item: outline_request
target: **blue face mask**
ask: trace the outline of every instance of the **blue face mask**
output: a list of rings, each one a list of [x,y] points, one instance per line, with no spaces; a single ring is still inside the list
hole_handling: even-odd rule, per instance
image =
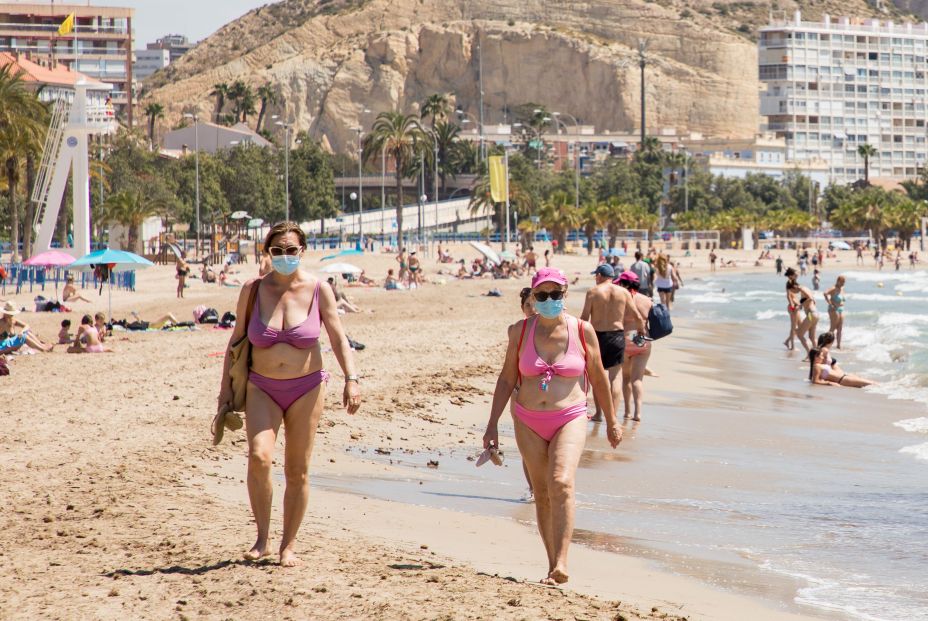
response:
[[[563,311],[564,299],[557,300],[549,299],[544,301],[535,301],[534,304],[535,309],[543,318],[552,319],[558,317]]]
[[[276,256],[272,257],[272,265],[274,270],[283,275],[291,275],[299,268],[301,257],[299,256],[294,256],[284,255],[282,256]]]

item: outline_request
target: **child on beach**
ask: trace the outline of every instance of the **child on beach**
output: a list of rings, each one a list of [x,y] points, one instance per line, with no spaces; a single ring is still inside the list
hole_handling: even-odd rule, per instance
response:
[[[814,291],[819,291],[820,281],[820,273],[817,267],[814,271],[812,282]]]
[[[72,340],[69,330],[71,326],[71,321],[68,319],[66,319],[61,321],[61,329],[58,335],[58,344],[70,344]]]

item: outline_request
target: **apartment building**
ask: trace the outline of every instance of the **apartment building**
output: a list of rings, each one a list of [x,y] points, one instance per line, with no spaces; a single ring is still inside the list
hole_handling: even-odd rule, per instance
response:
[[[147,43],[147,50],[167,50],[170,56],[169,61],[171,63],[175,62],[182,56],[192,49],[196,44],[190,42],[186,36],[177,34],[170,34],[156,40],[154,43]]]
[[[28,55],[33,60],[65,65],[72,70],[113,85],[112,100],[118,115],[131,127],[133,123],[132,91],[133,73],[132,21],[135,10],[128,8],[106,7],[61,3],[7,2],[0,4],[0,52],[14,52]],[[75,16],[75,31],[67,35],[58,35],[59,27],[72,12]]]
[[[787,159],[804,161],[821,159],[828,163],[830,180],[847,184],[864,177],[864,159],[857,154],[859,145],[870,144],[878,152],[870,160],[870,176],[900,180],[915,176],[928,158],[926,139],[926,105],[928,101],[928,24],[895,23],[873,19],[840,18],[834,22],[827,14],[821,22],[804,22],[797,11],[792,20],[775,21],[760,30],[759,47],[759,77],[766,89],[761,96],[761,115],[767,118],[763,128],[787,140]]]
[[[170,63],[170,52],[165,49],[141,49],[135,51],[135,61],[133,67],[133,76],[138,81],[142,81],[158,71],[167,67]]]

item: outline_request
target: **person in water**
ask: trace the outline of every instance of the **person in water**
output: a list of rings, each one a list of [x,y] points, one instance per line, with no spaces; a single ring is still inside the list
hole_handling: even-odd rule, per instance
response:
[[[584,449],[586,434],[587,391],[590,386],[606,417],[608,441],[614,449],[621,440],[622,432],[617,422],[607,375],[602,365],[597,338],[592,326],[564,312],[564,304],[568,286],[566,276],[555,268],[541,268],[532,279],[532,296],[537,314],[509,326],[507,351],[494,393],[490,415],[483,441],[484,448],[499,447],[498,420],[518,387],[513,410],[516,441],[533,485],[538,526],[548,557],[548,573],[541,583],[553,585],[568,582],[567,555],[573,531],[575,505],[574,494],[575,474]]]
[[[835,335],[835,344],[837,349],[841,349],[844,316],[845,304],[846,299],[844,290],[845,284],[845,276],[838,276],[835,285],[824,292],[824,297],[827,304],[830,323],[829,331]]]
[[[835,364],[829,354],[827,348],[816,348],[810,350],[809,354],[810,360],[810,368],[809,379],[814,385],[837,386],[860,388],[876,384],[876,382],[836,369]]]
[[[248,560],[256,560],[270,554],[268,547],[273,487],[271,473],[275,445],[281,422],[286,430],[284,467],[283,532],[279,550],[280,565],[290,567],[302,564],[295,551],[296,536],[306,510],[309,490],[308,470],[317,426],[323,410],[325,386],[330,375],[324,370],[319,338],[324,325],[334,354],[345,376],[342,401],[349,414],[355,414],[361,403],[359,380],[350,347],[340,322],[333,289],[299,267],[307,245],[305,235],[295,222],[281,222],[270,229],[263,247],[271,259],[273,271],[269,275],[247,282],[239,295],[236,316],[244,319],[235,324],[226,353],[218,402],[219,409],[231,408],[233,390],[230,375],[232,345],[246,335],[251,344],[251,357],[245,408],[248,454],[247,487],[257,529],[257,541],[244,556]],[[255,293],[253,308],[248,308],[253,289]]]

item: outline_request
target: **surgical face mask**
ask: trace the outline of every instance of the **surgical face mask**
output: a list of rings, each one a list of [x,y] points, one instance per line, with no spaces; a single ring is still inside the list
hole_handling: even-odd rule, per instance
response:
[[[282,256],[276,256],[272,257],[272,265],[274,270],[283,275],[291,275],[299,268],[301,257],[299,256],[294,256],[284,255]]]
[[[549,299],[542,302],[536,300],[534,304],[536,310],[542,317],[550,319],[556,318],[563,312],[564,300],[562,299],[557,300]]]

